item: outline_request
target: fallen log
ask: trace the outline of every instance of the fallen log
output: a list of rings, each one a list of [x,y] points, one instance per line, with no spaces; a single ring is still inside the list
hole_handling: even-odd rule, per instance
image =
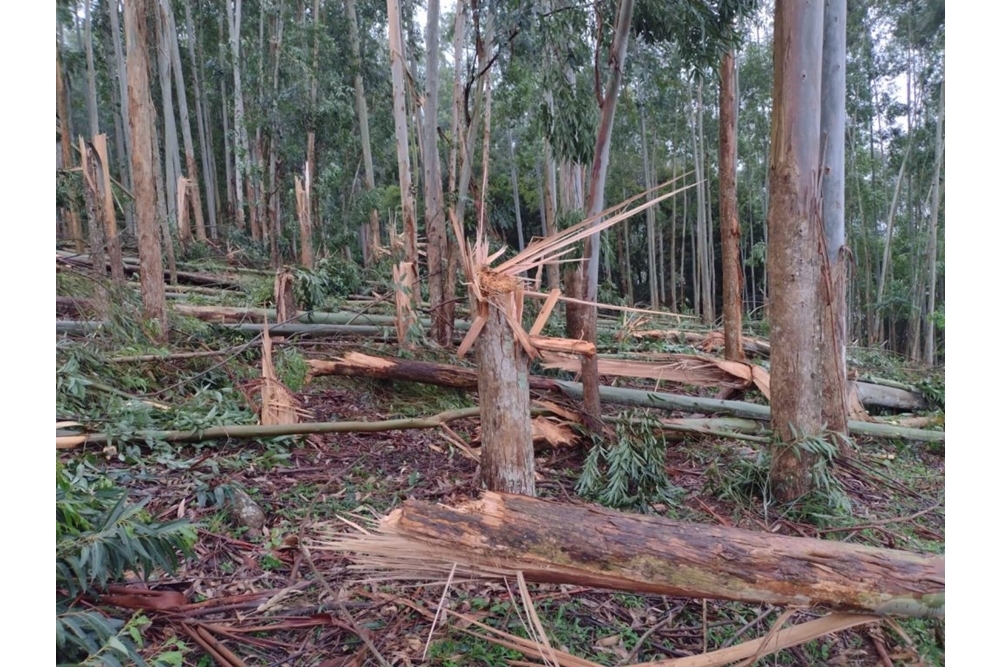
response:
[[[311,376],[332,375],[362,376],[411,381],[465,389],[476,389],[475,371],[450,365],[393,358],[374,357],[352,353],[336,361],[307,360]],[[697,413],[733,415],[757,420],[770,421],[770,410],[768,406],[744,402],[677,395],[652,391],[600,386],[601,401],[611,404],[677,410]],[[849,431],[854,434],[932,442],[944,442],[944,432],[909,428],[887,424],[850,420]],[[582,387],[580,383],[561,381],[529,375],[529,384],[535,391],[558,391],[572,398],[582,399]]]
[[[343,534],[341,523],[317,534],[314,547],[353,554],[354,569],[371,574],[373,579],[442,580],[449,578],[485,578],[516,577],[518,572],[534,582],[568,584],[673,596],[735,600],[744,602],[829,608],[908,617],[945,617],[945,558],[812,538],[795,537],[676,521],[656,516],[620,513],[597,506],[572,505],[526,497],[486,492],[481,500],[453,508],[411,500],[382,520],[374,534]]]
[[[196,285],[224,287],[234,289],[243,289],[245,285],[237,276],[216,274],[198,273],[186,271],[177,271],[176,275],[179,280]],[[92,264],[89,255],[69,253],[57,251],[57,260],[70,265],[90,268]],[[131,262],[126,258],[123,263],[125,272],[129,274],[137,274],[141,272],[137,260]],[[169,276],[169,271],[165,270],[164,277]]]
[[[864,405],[875,406],[905,411],[923,410],[928,408],[927,402],[922,394],[906,388],[862,381],[857,381],[857,385],[859,398]]]

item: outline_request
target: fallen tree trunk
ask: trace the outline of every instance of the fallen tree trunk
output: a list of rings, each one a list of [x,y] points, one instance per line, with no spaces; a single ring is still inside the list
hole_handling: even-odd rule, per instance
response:
[[[474,370],[449,365],[392,358],[373,357],[352,353],[337,361],[307,360],[311,376],[329,375],[374,376],[386,379],[406,380],[465,389],[475,389],[476,377]],[[766,421],[770,420],[770,407],[744,402],[686,396],[641,390],[600,386],[601,401],[613,404],[676,410],[688,412],[731,415]],[[853,420],[848,423],[852,434],[933,442],[944,442],[944,431],[933,431]],[[529,385],[536,391],[557,391],[576,399],[582,399],[582,385],[578,383],[561,381],[529,375]]]
[[[238,277],[229,275],[198,273],[185,271],[177,271],[176,275],[179,281],[204,286],[214,286],[241,289],[246,285]],[[91,256],[84,254],[64,253],[57,250],[57,260],[70,265],[91,268]],[[124,269],[127,274],[140,274],[140,268],[137,262],[134,263],[125,258],[124,263]],[[168,275],[169,271],[164,271],[164,276]]]
[[[319,538],[315,547],[354,554],[355,568],[378,574],[372,578],[444,581],[450,576],[482,578],[515,577],[521,571],[528,580],[685,597],[723,599],[780,605],[815,606],[909,617],[945,617],[944,558],[832,541],[761,533],[733,528],[681,522],[655,516],[620,513],[597,506],[570,505],[532,498],[486,492],[482,499],[453,509],[425,502],[409,501],[382,521],[376,533],[344,535],[340,523]]]
[[[882,407],[905,411],[922,410],[928,407],[927,403],[922,394],[906,388],[862,381],[857,381],[857,386],[859,398],[864,405]]]

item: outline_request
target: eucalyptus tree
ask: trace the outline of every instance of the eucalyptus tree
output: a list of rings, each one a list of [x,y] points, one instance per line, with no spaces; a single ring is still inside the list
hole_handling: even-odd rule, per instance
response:
[[[149,45],[146,18],[148,14],[146,0],[124,0],[124,25],[129,113],[132,148],[131,156],[140,266],[140,288],[145,316],[158,324],[157,338],[165,340],[168,334],[160,239],[156,221],[156,195],[152,165],[154,158],[151,126],[155,121],[156,115],[150,95],[148,61],[146,51]]]
[[[776,498],[785,503],[804,495],[811,487],[810,472],[817,456],[799,445],[803,439],[820,435],[823,429],[822,398],[814,383],[822,376],[820,319],[821,243],[823,231],[819,211],[820,130],[823,27],[823,5],[792,0],[776,0],[774,32],[774,80],[770,174],[768,268],[771,283],[770,298],[771,346],[771,395],[772,429],[776,437],[772,448],[771,485]]]

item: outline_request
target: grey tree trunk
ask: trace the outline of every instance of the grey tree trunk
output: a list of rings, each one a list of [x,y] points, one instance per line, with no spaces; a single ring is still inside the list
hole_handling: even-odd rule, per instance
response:
[[[116,157],[119,167],[119,177],[122,184],[131,192],[132,183],[130,167],[131,138],[129,133],[127,83],[125,61],[122,50],[121,34],[117,2],[107,2],[107,6],[111,30],[110,38],[112,43],[113,65],[109,65],[109,71],[115,72],[117,83],[117,101],[115,105]],[[126,228],[130,233],[135,233],[134,208],[131,201],[122,202],[124,208]]]
[[[152,167],[153,153],[151,125],[155,120],[155,113],[150,96],[146,48],[147,44],[145,18],[147,14],[145,0],[124,0],[124,15],[129,123],[132,140],[132,154],[133,192],[136,204],[136,217],[140,266],[140,286],[145,316],[158,324],[158,339],[165,342],[168,335],[164,284],[159,232],[157,228],[154,177]]]
[[[928,287],[926,312],[924,318],[924,345],[923,358],[926,363],[931,364],[935,363],[935,319],[937,272],[937,245],[938,219],[940,207],[940,194],[942,185],[941,172],[944,152],[943,129],[945,110],[945,83],[943,78],[940,88],[940,100],[936,123],[935,157],[930,225],[928,243],[927,258]]]
[[[93,51],[93,40],[90,2],[85,2],[84,7],[85,35],[84,39],[85,55],[87,70],[87,106],[90,136],[91,140],[100,133],[96,86],[96,78]]]
[[[438,143],[438,109],[439,87],[438,69],[439,53],[439,0],[428,0],[425,31],[426,55],[426,79],[424,101],[423,157],[425,205],[425,225],[427,236],[427,270],[432,326],[430,335],[442,347],[450,347],[452,343],[454,322],[443,307],[445,303],[449,253],[443,201],[443,190]]]
[[[200,51],[197,47],[198,42],[191,9],[191,0],[184,0],[185,18],[189,59],[191,63],[192,82],[195,100],[195,112],[201,152],[202,174],[205,185],[206,199],[206,207],[208,211],[208,235],[214,240],[218,234],[217,223],[218,198],[217,191],[217,182],[214,176],[214,170],[211,165],[211,146],[206,129],[206,116],[201,83],[202,79],[200,75],[201,66]]]
[[[847,0],[826,0],[824,4],[824,29],[822,59],[821,153],[823,157],[822,180],[822,217],[826,255],[823,262],[821,298],[823,347],[823,420],[828,430],[846,437],[848,432],[848,390],[846,356],[846,282],[844,196],[844,169],[846,113],[846,40]],[[852,452],[845,439],[841,441],[841,455],[848,456]]]
[[[512,191],[515,207],[515,217],[518,236],[518,251],[524,250],[525,245],[525,238],[521,213],[518,186],[518,173],[515,152],[515,145],[512,133],[508,128],[508,141],[510,149],[511,166]]]
[[[161,11],[156,11],[154,21],[156,40],[156,47],[162,105],[164,138],[163,151],[165,170],[166,203],[168,218],[168,227],[176,223],[178,214],[177,207],[177,179],[182,173],[180,165],[179,145],[175,117],[171,79],[172,66],[166,28]]]
[[[355,109],[359,127],[364,168],[365,186],[369,192],[375,189],[374,173],[367,105],[361,67],[360,40],[355,0],[345,0],[354,75]],[[381,236],[378,210],[374,207],[370,214],[363,257],[367,266],[374,261],[376,252],[381,245],[380,240]]]
[[[655,310],[660,308],[658,283],[657,278],[655,244],[655,207],[646,209],[647,266],[648,276],[648,284],[650,295],[650,307]],[[645,187],[648,191],[654,186],[647,144],[646,120],[644,108],[640,106],[640,117],[643,167]],[[650,192],[647,196],[647,201],[653,197]]]
[[[623,0],[618,8],[614,38],[611,48],[611,69],[601,104],[601,118],[597,134],[589,185],[586,218],[594,217],[604,209],[604,193],[609,163],[611,136],[627,52],[628,40],[635,0]],[[599,418],[600,414],[599,381],[596,356],[583,356],[581,368],[582,381],[584,385],[584,408],[592,417]],[[598,274],[600,255],[600,234],[587,237],[584,250],[586,273],[585,300],[596,301],[598,289]],[[587,306],[584,320],[585,330],[585,340],[596,344],[596,306]]]
[[[185,83],[183,73],[176,25],[170,0],[161,3],[163,17],[165,42],[167,42],[172,63],[179,110],[187,173],[191,183],[191,200],[195,216],[195,233],[198,240],[203,241],[207,240],[197,165],[195,155]]]
[[[772,428],[776,437],[772,449],[771,482],[775,497],[783,503],[796,499],[811,489],[811,470],[816,458],[796,445],[801,438],[819,435],[823,427],[821,387],[815,386],[822,376],[820,291],[821,257],[818,251],[822,236],[819,184],[823,13],[823,4],[790,0],[776,0],[774,32],[774,82],[770,166],[768,271],[772,288],[770,298],[771,344]]]
[[[249,156],[248,134],[246,130],[240,54],[240,37],[242,6],[242,0],[225,0],[229,32],[229,42],[231,53],[233,73],[234,122],[233,129],[235,139],[233,176],[234,180],[236,221],[240,229],[246,229],[246,217],[244,207],[244,179],[247,172],[247,160]]]

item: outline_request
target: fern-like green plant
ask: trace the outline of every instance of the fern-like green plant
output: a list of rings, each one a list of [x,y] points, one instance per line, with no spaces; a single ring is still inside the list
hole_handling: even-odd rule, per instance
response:
[[[195,530],[185,519],[164,524],[149,521],[144,511],[145,502],[128,503],[126,492],[104,479],[90,480],[81,466],[72,477],[65,468],[57,464],[56,495],[56,579],[57,661],[99,665],[144,664],[136,649],[136,636],[129,624],[109,617],[95,609],[81,609],[74,606],[80,596],[98,594],[110,582],[121,578],[126,571],[139,571],[146,579],[157,570],[172,571],[178,566],[178,552],[189,554],[196,538]]]
[[[616,425],[614,440],[609,442],[598,439],[588,454],[576,486],[576,493],[608,507],[620,509],[633,509],[646,510],[654,503],[670,501],[676,496],[677,489],[668,480],[664,466],[665,449],[662,440],[657,437],[651,421],[624,415]]]

